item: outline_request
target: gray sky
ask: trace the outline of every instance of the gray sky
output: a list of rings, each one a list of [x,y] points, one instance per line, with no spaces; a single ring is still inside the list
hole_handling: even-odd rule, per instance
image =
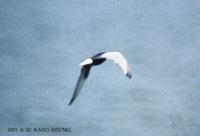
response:
[[[72,132],[69,134],[74,136],[83,135],[91,136],[96,135],[108,136],[112,135],[119,136],[123,135],[152,136],[189,136],[196,136],[200,135],[200,91],[199,87],[200,79],[200,24],[200,0],[168,0],[164,1],[158,0],[71,0],[21,0],[15,1],[9,0],[0,0],[0,117],[0,133],[7,135],[11,134],[6,132],[7,127],[71,127]],[[67,105],[71,97],[80,72],[79,63],[86,58],[103,51],[121,51],[127,59],[133,73],[133,78],[130,80],[124,76],[118,67],[111,62],[107,62],[101,66],[93,68],[88,79],[79,96],[71,107]],[[23,133],[15,133],[15,135],[27,135]],[[47,134],[43,133],[41,135],[55,135],[54,133]],[[35,135],[33,132],[29,135]],[[57,136],[62,134],[56,133]]]

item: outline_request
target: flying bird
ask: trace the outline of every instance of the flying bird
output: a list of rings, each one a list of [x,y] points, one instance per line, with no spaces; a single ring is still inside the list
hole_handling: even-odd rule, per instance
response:
[[[89,74],[90,70],[92,66],[96,66],[101,64],[107,60],[111,60],[115,62],[114,63],[118,64],[120,68],[121,68],[123,72],[128,78],[132,78],[132,74],[130,72],[129,67],[127,61],[124,57],[120,52],[101,52],[89,58],[88,58],[81,63],[80,64],[82,67],[79,78],[76,85],[73,95],[69,103],[69,105],[71,105],[77,97],[80,92],[83,85]]]

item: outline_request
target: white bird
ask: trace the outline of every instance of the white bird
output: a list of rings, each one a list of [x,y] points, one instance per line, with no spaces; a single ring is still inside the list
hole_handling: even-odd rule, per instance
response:
[[[101,52],[89,58],[88,58],[81,63],[80,66],[82,66],[81,72],[74,91],[73,95],[69,103],[69,105],[71,105],[77,97],[80,92],[81,89],[83,85],[89,74],[90,68],[93,66],[99,65],[103,63],[106,59],[115,61],[113,62],[119,65],[119,66],[122,70],[125,75],[129,78],[133,77],[132,76],[132,74],[130,72],[129,67],[127,61],[124,57],[120,52]]]

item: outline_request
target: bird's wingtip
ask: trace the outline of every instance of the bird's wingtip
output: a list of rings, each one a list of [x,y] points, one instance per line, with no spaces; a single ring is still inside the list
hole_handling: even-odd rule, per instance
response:
[[[69,104],[67,105],[70,106],[71,106],[73,102],[73,100],[70,100]]]
[[[131,79],[132,77],[132,75],[129,71],[126,75],[127,77]]]

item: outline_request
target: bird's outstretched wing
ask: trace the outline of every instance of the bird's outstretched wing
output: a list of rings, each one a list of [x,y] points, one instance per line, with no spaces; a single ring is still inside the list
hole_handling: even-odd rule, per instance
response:
[[[83,87],[84,83],[87,78],[88,77],[91,66],[90,65],[86,65],[82,67],[80,75],[75,88],[73,95],[69,103],[69,105],[71,105],[77,97],[80,92],[82,87]]]
[[[121,68],[125,75],[127,75],[130,79],[132,76],[132,75],[129,69],[129,67],[127,61],[124,57],[120,52],[107,52],[101,55],[101,57],[103,57],[107,59],[113,60],[116,64],[118,64],[120,68]]]

